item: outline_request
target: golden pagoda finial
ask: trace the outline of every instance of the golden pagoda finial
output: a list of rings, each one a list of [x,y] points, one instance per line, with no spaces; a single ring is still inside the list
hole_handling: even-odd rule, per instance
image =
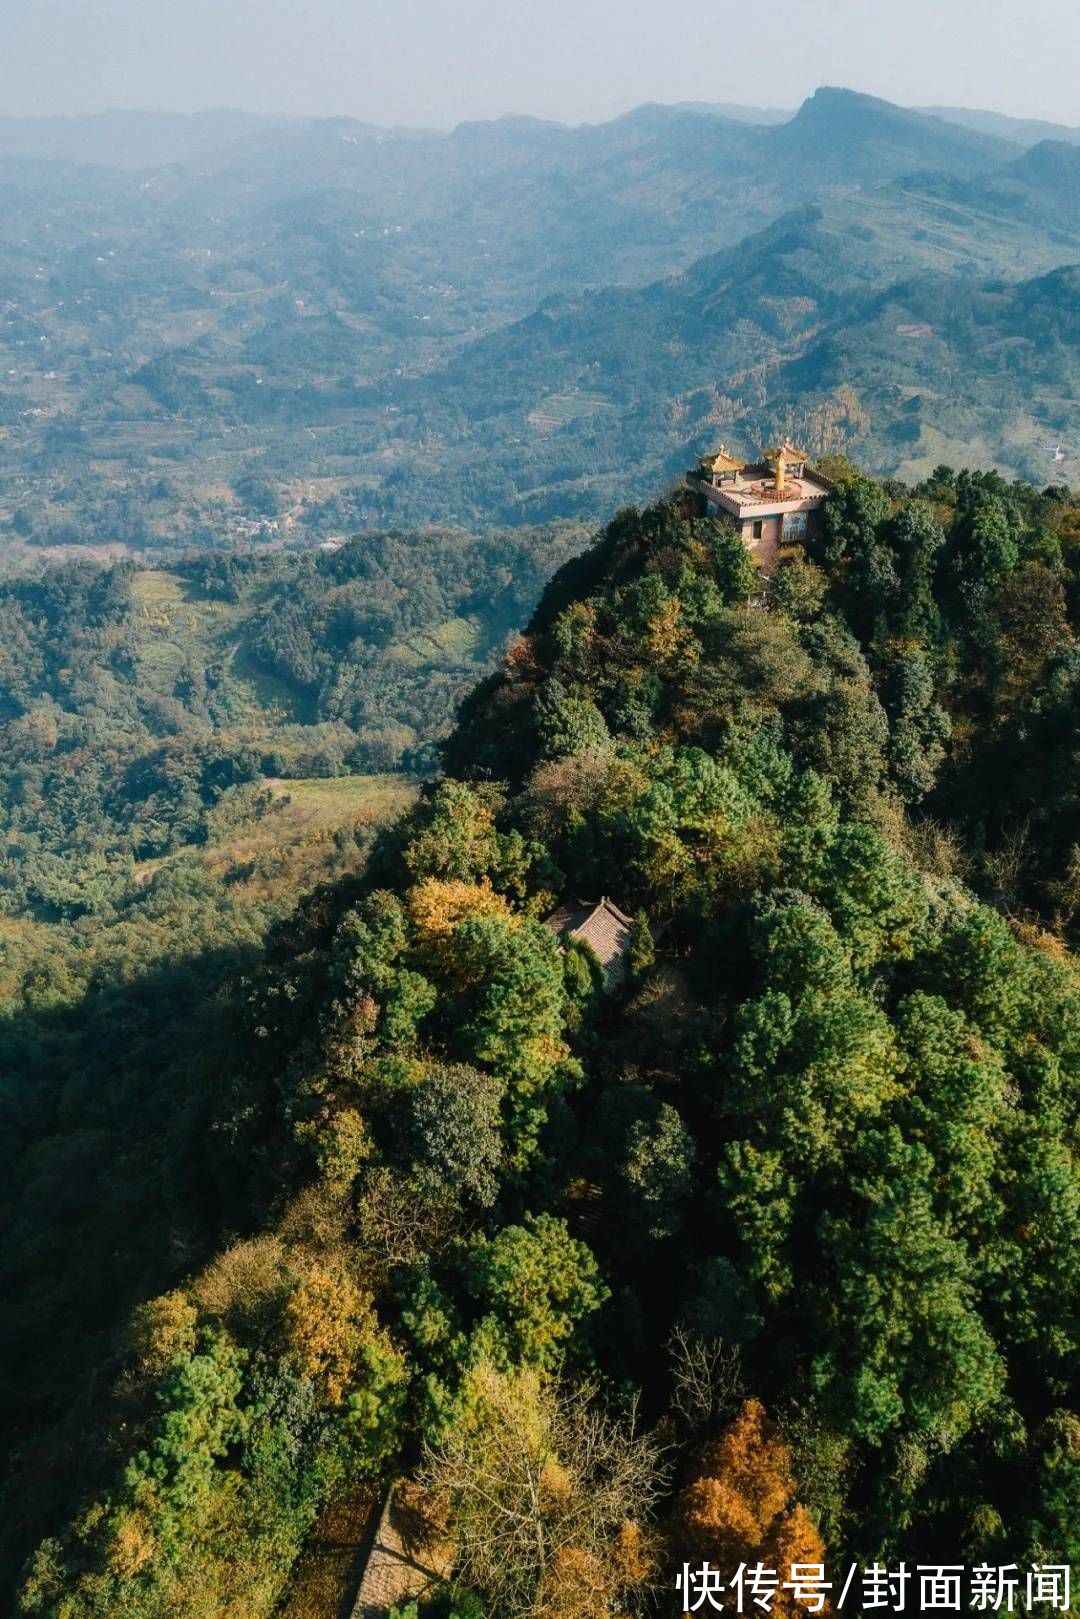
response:
[[[783,494],[786,483],[786,472],[789,464],[796,464],[801,469],[807,458],[806,452],[796,449],[786,439],[780,445],[763,450],[763,458],[774,467],[775,489],[778,496]]]

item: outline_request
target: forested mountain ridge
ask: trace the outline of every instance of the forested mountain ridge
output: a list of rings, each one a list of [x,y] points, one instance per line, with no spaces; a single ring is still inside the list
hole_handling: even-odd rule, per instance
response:
[[[851,420],[827,395],[788,396],[765,385],[777,356],[776,328],[807,338],[806,301],[820,298],[816,256],[768,258],[775,221],[821,205],[830,223],[833,276],[851,295],[918,273],[952,273],[966,298],[979,280],[1029,278],[1080,258],[1080,227],[1066,158],[976,132],[845,90],[822,89],[787,122],[756,125],[695,107],[644,107],[605,124],[573,128],[514,117],[443,132],[378,130],[347,119],[233,122],[227,115],[148,134],[147,158],[173,150],[176,160],[136,171],[120,165],[140,126],[119,116],[87,133],[86,156],[116,143],[114,166],[78,162],[70,131],[0,132],[0,287],[0,566],[31,565],[57,548],[301,547],[389,522],[486,524],[605,515],[628,473],[617,447],[625,438],[637,461],[626,495],[648,499],[666,482],[677,431],[701,419],[700,376],[737,377],[751,336],[767,377],[749,393],[725,387],[709,421],[767,435],[804,419],[815,451],[849,447],[883,470],[896,464],[894,433],[911,432],[904,390],[853,377],[857,408]],[[1012,415],[997,399],[977,344],[951,352],[952,395],[971,416],[955,434],[928,409],[924,437],[903,467],[917,478],[943,458],[980,460],[1036,478],[1048,459],[1041,440],[1072,436],[1069,403]],[[744,314],[701,307],[702,333],[681,332],[686,372],[641,370],[636,321],[658,326],[675,275],[700,284],[736,245],[756,286]],[[580,302],[587,365],[559,364],[528,348],[537,330]],[[485,398],[491,354],[505,352],[530,385],[500,388],[498,414]],[[920,338],[894,334],[871,368],[887,373]],[[863,305],[852,295],[845,313],[856,325]]]
[[[5,1517],[13,1548],[38,1543],[20,1583],[19,1611],[58,1619],[264,1617],[281,1610],[297,1551],[326,1501],[418,1464],[453,1520],[464,1583],[452,1611],[585,1619],[601,1591],[625,1613],[644,1612],[683,1561],[1075,1562],[1080,1482],[1077,1359],[1080,992],[1074,955],[1080,810],[1076,779],[1078,507],[1066,494],[942,468],[917,489],[874,483],[835,461],[820,531],[773,583],[768,611],[745,605],[757,582],[740,538],[679,495],[644,512],[628,509],[556,576],[502,667],[466,700],[439,779],[378,843],[365,876],[320,891],[274,932],[213,1007],[213,1040],[187,1075],[143,1049],[116,1099],[29,1006],[4,1026],[13,1051],[39,1047],[8,1133],[15,1185],[45,1219],[48,1191],[91,1131],[128,1145],[123,1210],[151,1212],[154,1236],[109,1331],[100,1299],[91,1364],[52,1327],[88,1281],[77,1257],[41,1282],[15,1200],[4,1211],[5,1294],[19,1300],[18,1334],[5,1345],[4,1418],[18,1451]],[[557,900],[606,893],[633,915],[622,994],[605,996],[595,958],[542,925]],[[141,1188],[132,1150],[147,1117],[185,1152],[165,1155]],[[117,1210],[107,1200],[89,1229],[106,1253]],[[513,1558],[501,1560],[492,1514],[513,1519]],[[139,991],[107,1007],[129,1027]],[[53,1383],[34,1372],[47,1349]]]

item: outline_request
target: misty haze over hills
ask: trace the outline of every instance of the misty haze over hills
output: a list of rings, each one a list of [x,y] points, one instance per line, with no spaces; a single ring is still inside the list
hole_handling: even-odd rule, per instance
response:
[[[176,163],[217,165],[261,144],[276,145],[300,129],[320,125],[364,139],[445,139],[434,130],[385,128],[340,115],[316,117],[277,116],[224,108],[185,114],[118,108],[103,113],[0,118],[0,156],[16,156],[140,169]],[[1033,118],[1023,119],[988,110],[928,106],[913,111],[1026,147],[1046,139],[1080,142],[1080,129]],[[782,124],[795,117],[796,108],[771,108],[723,102],[684,102],[669,106],[654,104],[635,110],[639,114],[653,109],[661,115],[685,112],[759,126]],[[568,131],[572,126],[546,120],[510,116],[494,122]]]
[[[386,130],[345,118],[287,119],[224,111],[187,116],[118,112],[85,118],[0,121],[0,428],[0,514],[9,559],[60,545],[158,546],[311,543],[391,520],[485,523],[599,517],[615,498],[644,497],[721,432],[752,442],[782,430],[805,436],[812,452],[845,447],[880,471],[920,477],[941,459],[978,459],[1036,479],[1080,476],[1069,329],[1073,283],[1056,281],[1058,300],[1006,291],[1080,260],[1077,132],[971,111],[918,112],[846,90],[821,89],[793,115],[751,108],[646,105],[607,123],[574,127],[520,116],[461,125],[452,131]]]

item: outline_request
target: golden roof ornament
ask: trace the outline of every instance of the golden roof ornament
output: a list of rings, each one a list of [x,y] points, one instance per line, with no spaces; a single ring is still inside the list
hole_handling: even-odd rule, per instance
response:
[[[782,493],[785,487],[787,466],[794,463],[801,469],[807,459],[807,453],[798,449],[785,440],[782,444],[763,450],[763,459],[774,467],[775,488],[778,495]]]
[[[722,442],[715,454],[702,456],[699,460],[699,464],[706,472],[715,476],[723,474],[737,474],[741,472],[746,464],[744,459],[733,457]]]

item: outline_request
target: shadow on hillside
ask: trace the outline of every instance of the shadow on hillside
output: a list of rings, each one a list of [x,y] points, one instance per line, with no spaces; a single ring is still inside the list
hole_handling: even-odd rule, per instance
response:
[[[167,1288],[205,1259],[227,1236],[256,1225],[274,1189],[258,1145],[273,1103],[260,1106],[256,1085],[242,1098],[237,1077],[252,1070],[244,1045],[238,981],[260,958],[252,946],[225,946],[154,964],[126,981],[90,989],[71,1005],[17,1007],[0,1019],[0,1133],[4,1192],[0,1221],[0,1435],[12,1458],[3,1504],[2,1558],[5,1584],[62,1507],[91,1486],[109,1458],[95,1444],[122,1355],[124,1326],[133,1305]]]

